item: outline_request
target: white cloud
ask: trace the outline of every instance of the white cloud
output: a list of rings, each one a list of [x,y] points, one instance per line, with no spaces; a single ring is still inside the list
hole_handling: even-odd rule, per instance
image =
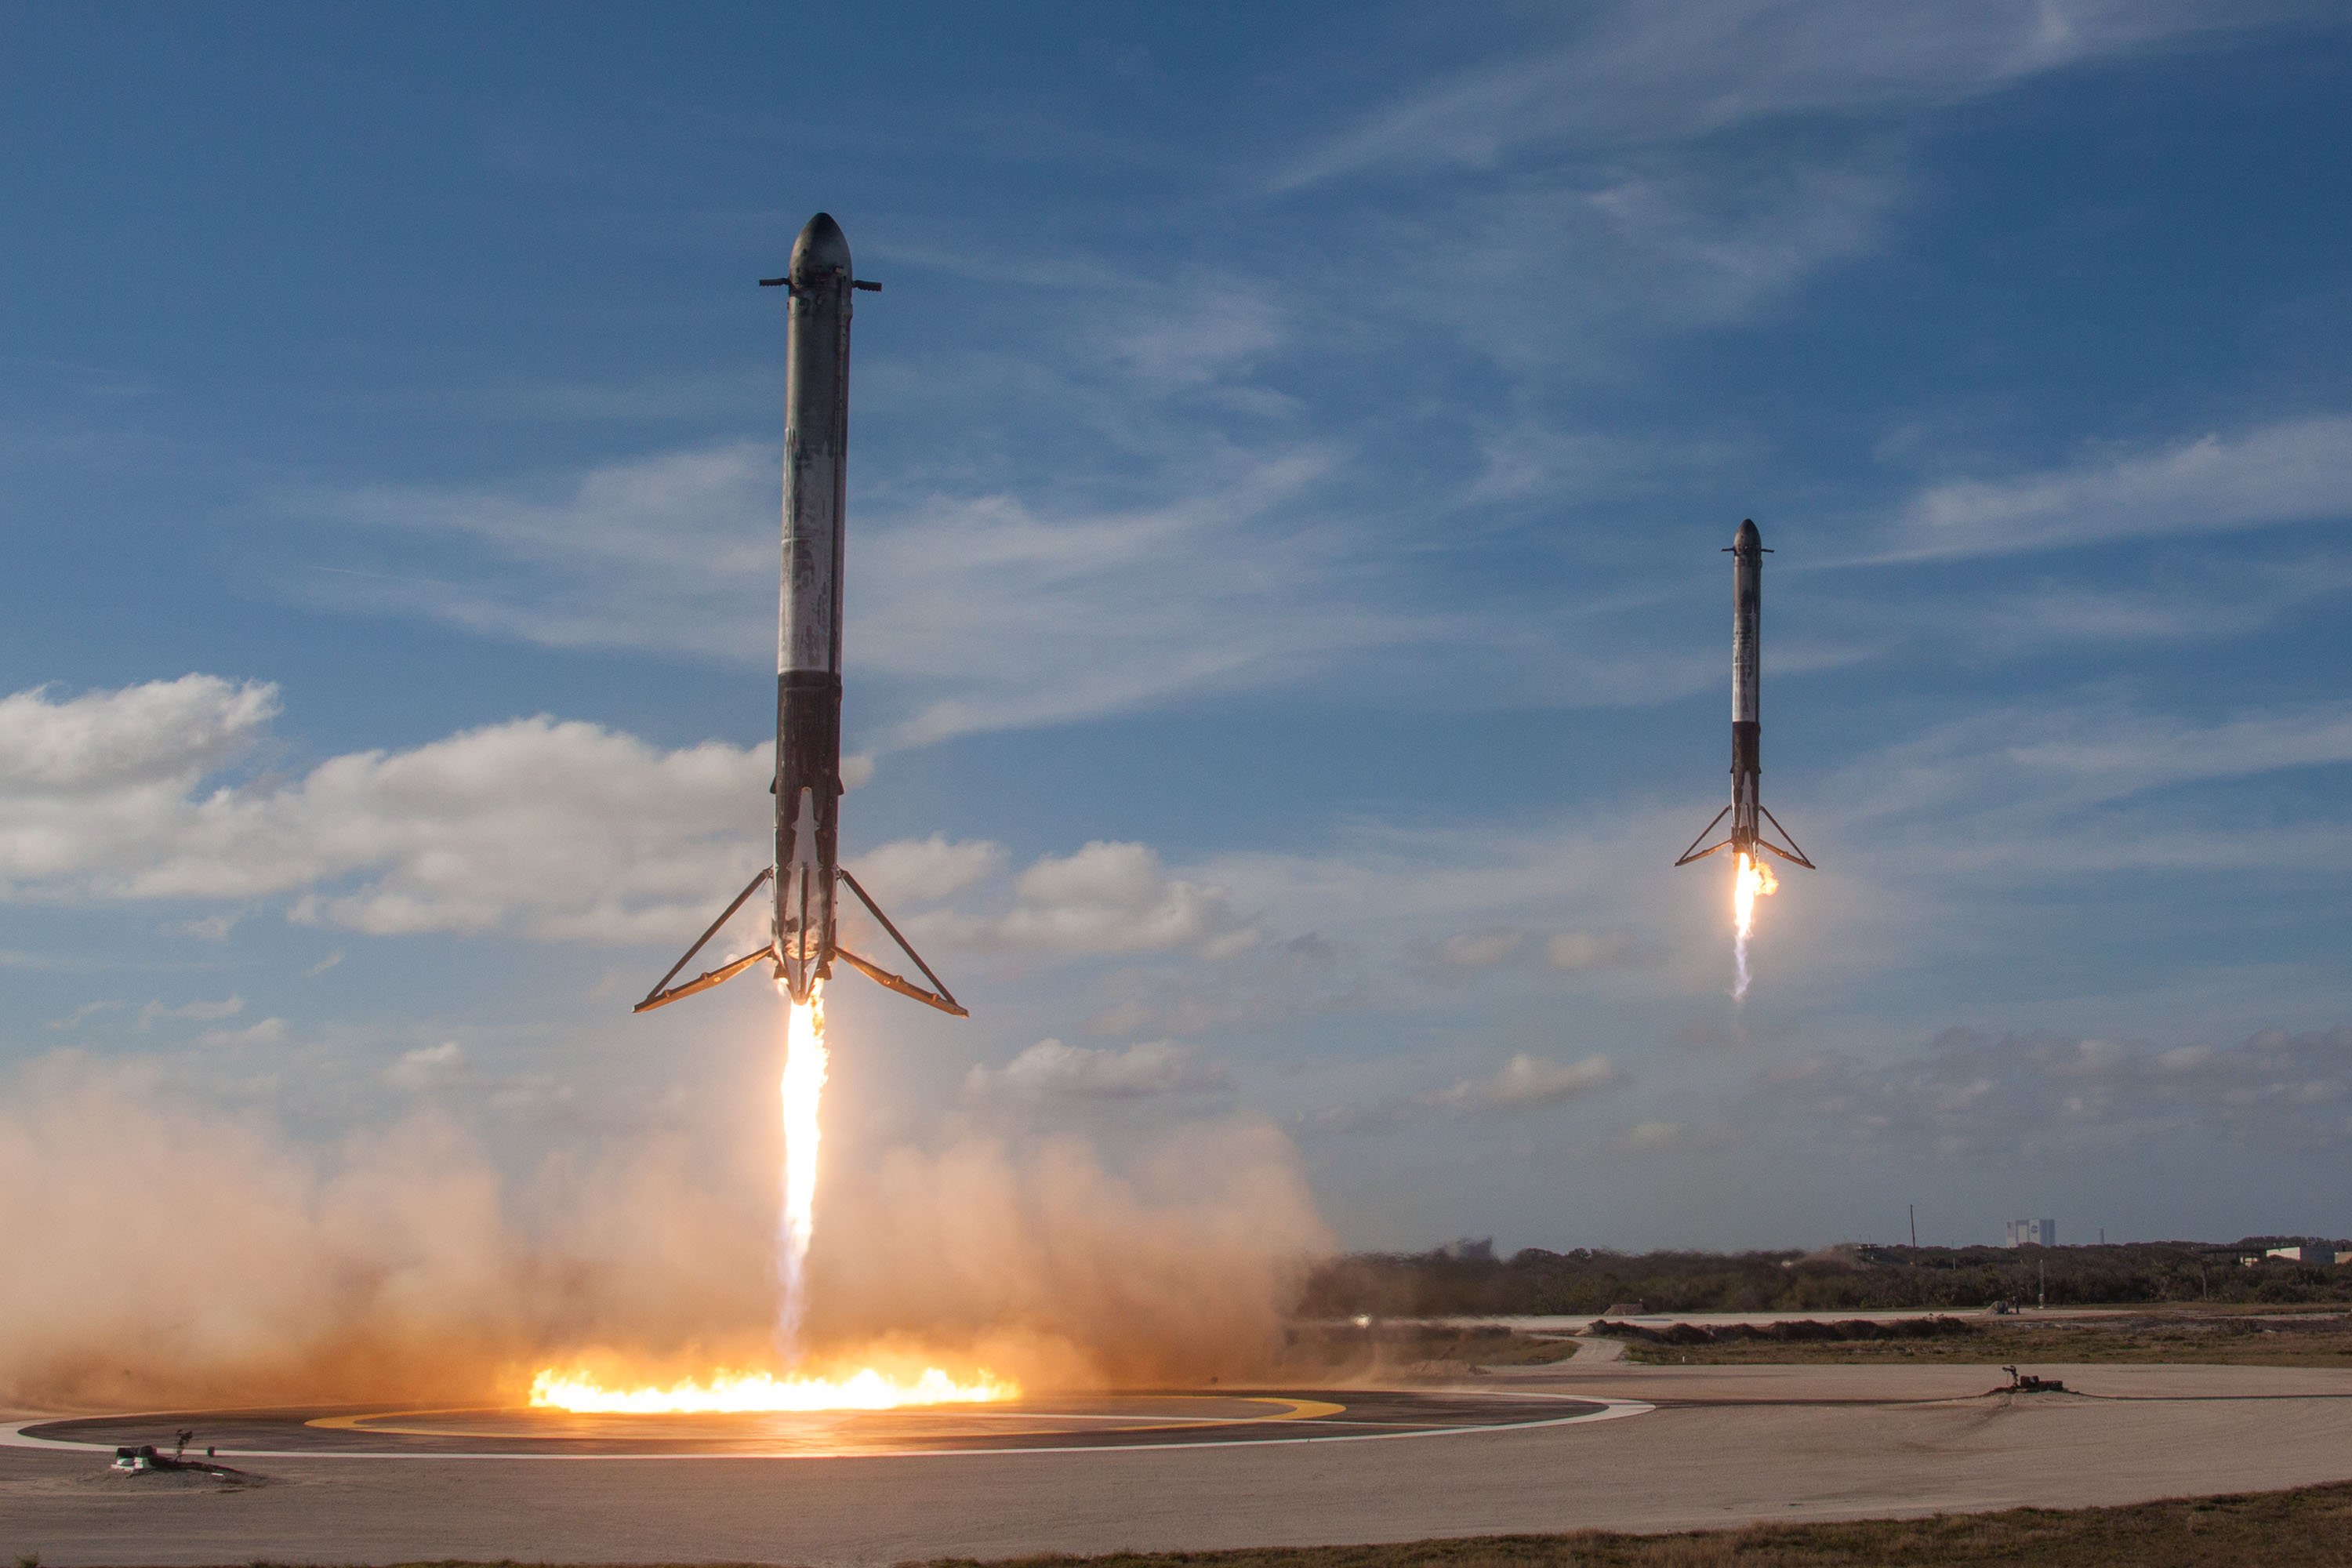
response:
[[[177,791],[249,745],[279,710],[276,687],[194,675],[53,701],[46,686],[0,698],[0,791],[12,804],[5,838],[9,864],[38,864],[44,845],[36,826],[23,822],[22,810],[37,802],[99,791],[120,795],[149,787]]]
[[[1169,1041],[1139,1044],[1122,1050],[1066,1046],[1058,1039],[1047,1039],[1027,1048],[1002,1069],[973,1066],[966,1079],[966,1091],[975,1097],[1009,1095],[1038,1100],[1122,1100],[1192,1093],[1223,1093],[1234,1087],[1228,1069],[1192,1048]]]
[[[164,934],[211,942],[224,942],[241,917],[241,911],[225,911],[200,918],[165,923],[160,928]]]
[[[1000,873],[1007,858],[1003,847],[983,839],[951,843],[936,833],[927,839],[893,841],[856,857],[849,865],[861,884],[887,910],[900,906],[937,903],[969,889]]]
[[[1517,958],[1527,943],[1527,932],[1511,927],[1491,927],[1449,937],[1438,944],[1434,953],[1438,963],[1455,969],[1479,971],[1507,963]]]
[[[206,1031],[200,1037],[202,1044],[210,1047],[236,1047],[276,1044],[284,1037],[286,1026],[283,1018],[268,1017],[243,1029],[220,1029]]]
[[[1520,1112],[1558,1105],[1612,1089],[1627,1082],[1627,1075],[1607,1056],[1596,1053],[1570,1064],[1528,1053],[1518,1053],[1492,1073],[1459,1079],[1445,1089],[1324,1108],[1295,1115],[1292,1125],[1303,1133],[1344,1134],[1392,1131],[1433,1115]]]
[[[2211,532],[2344,517],[2352,511],[2352,416],[2332,416],[2301,419],[2253,429],[2233,437],[2207,435],[2157,451],[2099,457],[2063,468],[1996,480],[1951,482],[1930,488],[1910,502],[1886,551],[1887,559],[1972,556],[2051,549],[2115,539]]]
[[[1559,931],[1547,938],[1544,950],[1545,966],[1557,973],[1580,973],[1620,966],[1635,961],[1638,955],[1636,943],[1631,932],[1623,930]]]
[[[1208,966],[1126,966],[1104,977],[1101,984],[1112,1002],[1085,1022],[1090,1034],[1128,1037],[1146,1032],[1177,1035],[1193,1034],[1232,1024],[1347,1008],[1361,999],[1349,989],[1334,990],[1339,957],[1332,943],[1312,933],[1255,944],[1247,952]]]
[[[366,752],[331,758],[297,778],[205,787],[210,776],[257,742],[276,706],[275,689],[194,677],[54,702],[40,689],[0,700],[0,894],[24,899],[233,899],[299,891],[295,919],[377,933],[511,929],[546,940],[632,941],[690,931],[761,858],[769,762],[765,750],[713,742],[668,752],[593,725],[537,718],[483,727],[404,752]]]
[[[1610,1148],[1621,1154],[1664,1156],[1721,1147],[1736,1140],[1730,1126],[1718,1121],[1698,1124],[1652,1121],[1630,1126],[1610,1141]]]
[[[993,917],[975,918],[941,911],[922,920],[922,929],[966,945],[1074,955],[1185,951],[1211,959],[1229,958],[1254,945],[1262,933],[1236,920],[1218,888],[1168,876],[1156,851],[1143,844],[1092,841],[1069,857],[1042,857],[1024,871],[1015,882],[1013,907]]]
[[[1486,1078],[1464,1079],[1427,1098],[1430,1103],[1452,1109],[1508,1110],[1554,1105],[1615,1088],[1625,1081],[1625,1074],[1605,1055],[1594,1054],[1569,1065],[1523,1052],[1512,1057],[1503,1067]]]
[[[415,1048],[404,1053],[383,1074],[385,1081],[394,1087],[415,1092],[428,1091],[457,1081],[467,1076],[468,1067],[462,1047],[457,1041],[446,1041],[434,1046]]]
[[[241,995],[233,995],[219,1001],[193,1001],[171,1007],[160,1002],[150,1002],[140,1013],[140,1026],[143,1028],[161,1019],[179,1019],[211,1022],[236,1016],[242,1011],[245,1004]]]

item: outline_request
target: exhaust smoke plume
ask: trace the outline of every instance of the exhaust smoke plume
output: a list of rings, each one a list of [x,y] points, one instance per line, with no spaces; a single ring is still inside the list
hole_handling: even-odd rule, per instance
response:
[[[147,1408],[402,1398],[520,1402],[535,1367],[578,1363],[656,1380],[768,1362],[776,1325],[773,1187],[710,1181],[693,1140],[649,1135],[595,1157],[556,1156],[524,1182],[508,1182],[458,1121],[431,1110],[318,1150],[296,1145],[265,1118],[195,1106],[150,1063],[112,1064],[59,1052],[9,1074],[0,1112],[0,1405],[25,1409]],[[934,1151],[902,1148],[827,1191],[825,1223],[807,1258],[806,1354],[870,1363],[912,1382],[933,1353],[960,1352],[1033,1388],[1231,1376],[1268,1356],[1311,1261],[1330,1247],[1287,1140],[1262,1125],[1202,1124],[1181,1129],[1122,1171],[1108,1170],[1085,1141],[965,1140]]]

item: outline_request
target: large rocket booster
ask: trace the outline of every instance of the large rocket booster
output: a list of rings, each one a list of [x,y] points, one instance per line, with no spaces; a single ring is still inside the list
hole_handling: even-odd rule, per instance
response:
[[[1685,865],[1728,847],[1754,861],[1763,850],[1807,869],[1815,868],[1760,800],[1760,612],[1762,554],[1772,552],[1760,545],[1760,534],[1752,520],[1745,520],[1727,552],[1734,555],[1735,595],[1733,633],[1733,670],[1731,800],[1675,864]],[[1732,820],[1728,836],[1703,848],[1698,847],[1727,816]],[[1768,822],[1787,844],[1774,843],[1762,828]]]
[[[887,987],[960,1016],[966,1013],[837,858],[840,772],[848,369],[853,290],[879,290],[880,284],[855,279],[846,237],[831,216],[820,212],[799,233],[786,277],[761,280],[763,287],[785,287],[789,300],[772,858],[635,1010],[640,1013],[712,986],[766,960],[793,1001],[805,1003],[839,958]],[[763,884],[773,885],[770,945],[673,988],[669,983]],[[846,885],[936,989],[928,991],[840,947],[836,926],[836,885]]]
[[[794,1000],[805,1000],[814,981],[829,977],[835,951],[835,878],[840,782],[838,770],[843,640],[840,610],[844,589],[848,357],[854,280],[846,238],[829,215],[819,214],[799,234],[783,286],[789,289],[782,566],[780,593],[772,920],[777,967]]]

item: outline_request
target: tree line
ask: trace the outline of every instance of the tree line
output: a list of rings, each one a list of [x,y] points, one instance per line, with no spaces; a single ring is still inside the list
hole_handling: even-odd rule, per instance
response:
[[[1562,1253],[1531,1247],[1498,1259],[1488,1244],[1468,1243],[1417,1254],[1352,1254],[1328,1260],[1311,1274],[1300,1307],[1305,1317],[1593,1314],[1637,1301],[1649,1312],[1824,1311],[1878,1309],[1981,1310],[2000,1300],[2030,1305],[2045,1295],[2050,1306],[2178,1302],[2285,1304],[2352,1300],[2352,1266],[2326,1268],[2271,1259],[2249,1268],[2239,1260],[2304,1238],[2250,1237],[2232,1244],[2164,1242],[2048,1247],[1924,1247],[1851,1245],[1820,1250],[1722,1253],[1665,1250],[1637,1254],[1580,1248]]]

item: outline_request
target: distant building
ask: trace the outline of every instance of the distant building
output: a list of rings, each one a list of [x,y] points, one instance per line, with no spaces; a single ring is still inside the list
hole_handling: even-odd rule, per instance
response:
[[[2057,1245],[2054,1219],[2043,1218],[2032,1220],[2019,1219],[2007,1222],[2004,1246],[2011,1247],[2034,1246],[2053,1247]]]
[[[2331,1247],[2313,1246],[2292,1246],[2265,1249],[2264,1259],[2277,1259],[2308,1265],[2333,1266],[2345,1258]]]

